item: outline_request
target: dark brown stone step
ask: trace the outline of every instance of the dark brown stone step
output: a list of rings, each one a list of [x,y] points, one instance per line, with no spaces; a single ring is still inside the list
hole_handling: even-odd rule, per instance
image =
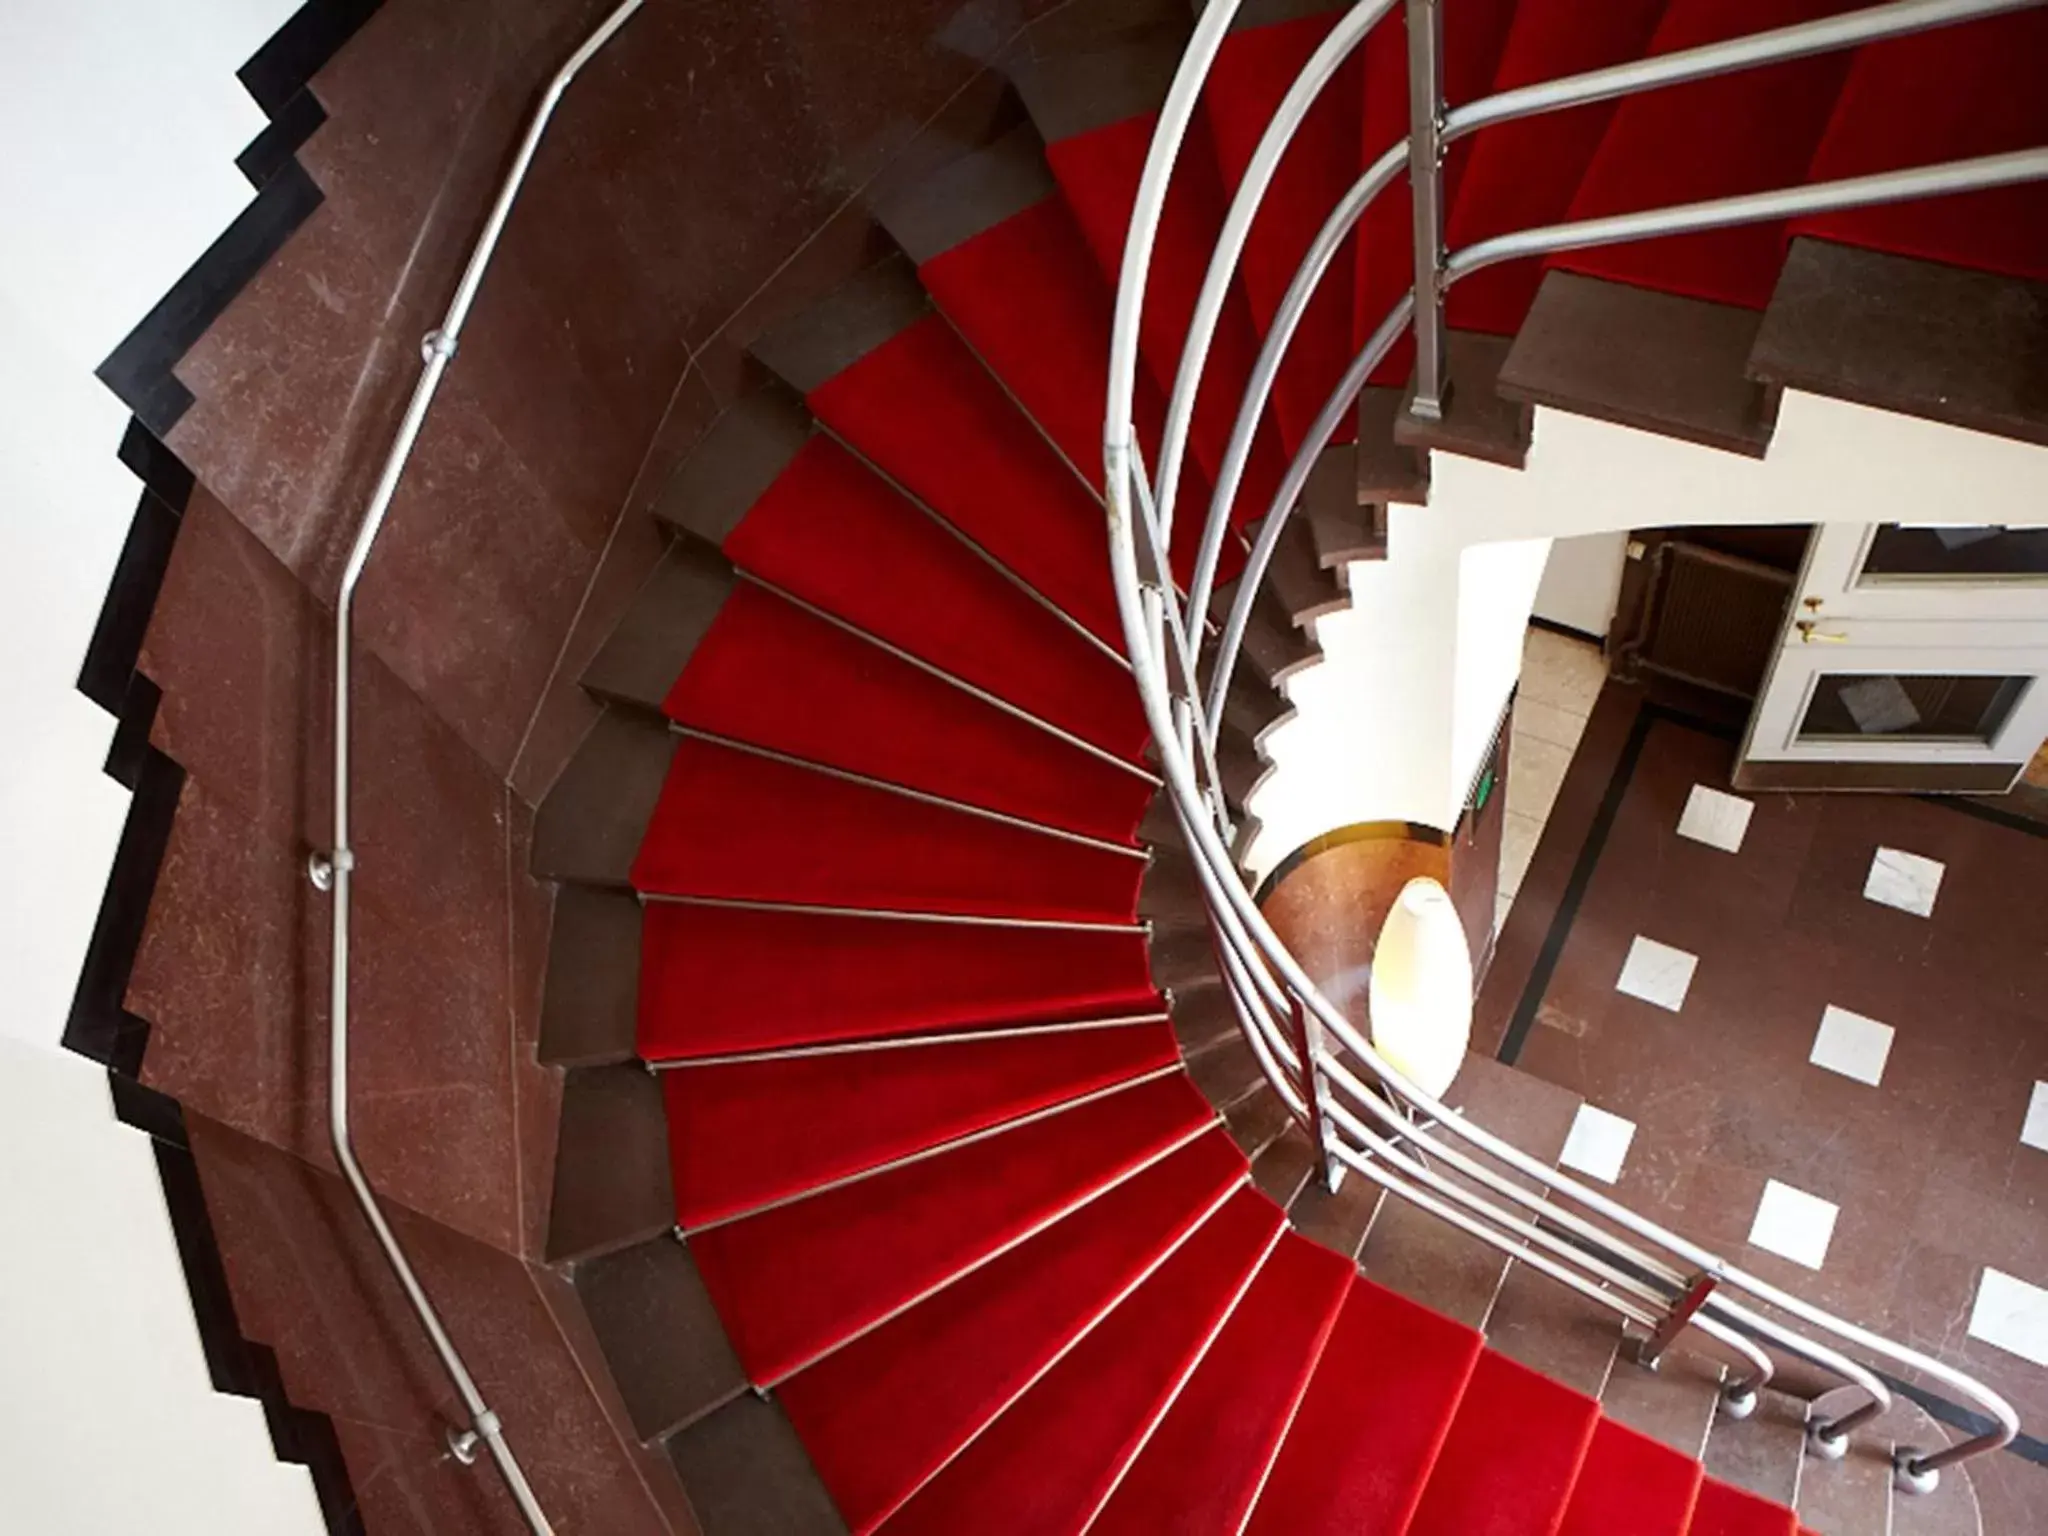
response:
[[[711,625],[737,579],[731,566],[713,547],[687,539],[672,547],[649,575],[626,612],[583,673],[582,686],[598,697],[657,711]]]
[[[1510,1260],[1501,1250],[1403,1199],[1389,1200],[1367,1240],[1360,1264],[1368,1277],[1473,1327],[1484,1327]],[[1470,1053],[1445,1102],[1479,1125],[1543,1164],[1555,1164],[1581,1100],[1579,1096],[1476,1053]],[[1437,1135],[1526,1188],[1534,1183],[1441,1131]],[[1442,1169],[1450,1181],[1477,1189],[1472,1180]],[[1499,1204],[1502,1198],[1487,1191],[1487,1199]]]
[[[1238,668],[1234,672],[1224,703],[1224,720],[1226,725],[1242,732],[1257,742],[1268,732],[1294,715],[1294,707],[1276,687],[1263,681],[1250,668]]]
[[[843,1536],[847,1529],[788,1419],[772,1398],[748,1392],[668,1439],[667,1448],[704,1536]]]
[[[2048,285],[1805,238],[1794,239],[1749,357],[1748,370],[1756,380],[2038,444],[2048,441]]]
[[[873,208],[874,216],[912,259],[921,265],[1058,193],[1037,132],[1027,124],[1012,128],[990,144],[967,149],[912,185],[878,198]]]
[[[1141,882],[1136,915],[1160,926],[1185,926],[1201,922],[1205,911],[1200,882],[1191,856],[1184,847],[1172,842],[1160,842],[1149,846],[1147,863]]]
[[[691,1422],[747,1390],[747,1382],[713,1304],[682,1242],[669,1233],[574,1266],[572,1281],[638,1435],[644,1440],[655,1440]]]
[[[664,1100],[656,1076],[637,1063],[586,1068],[570,1072],[564,1078],[546,1256],[553,1264],[621,1249],[671,1230],[675,1220]]]
[[[1319,1160],[1304,1128],[1291,1122],[1286,1129],[1255,1156],[1252,1165],[1252,1178],[1256,1187],[1284,1208],[1291,1206],[1312,1178],[1319,1175]]]
[[[1244,0],[1233,18],[1231,31],[1240,31],[1322,15],[1347,8],[1342,0]]]
[[[1379,503],[1426,504],[1431,480],[1428,453],[1398,441],[1394,432],[1403,407],[1404,390],[1390,386],[1368,386],[1361,392],[1357,407],[1357,439],[1355,445],[1355,498],[1361,505]]]
[[[1320,661],[1322,652],[1309,634],[1296,626],[1267,583],[1255,595],[1241,645],[1238,666],[1251,668],[1270,685],[1277,686],[1282,680]],[[1219,629],[1225,622],[1239,586],[1236,582],[1219,585],[1211,603],[1211,614]]]
[[[1170,794],[1162,787],[1148,803],[1137,830],[1139,841],[1150,846],[1163,843],[1180,844],[1182,834]]]
[[[1347,1168],[1335,1192],[1328,1190],[1319,1177],[1309,1177],[1287,1207],[1290,1222],[1302,1235],[1355,1262],[1360,1262],[1361,1249],[1368,1245],[1368,1236],[1400,1201],[1386,1199],[1380,1186],[1356,1171]]]
[[[602,714],[552,786],[536,817],[531,867],[537,876],[582,884],[627,887],[632,863],[661,790],[676,740],[664,720],[615,706]]]
[[[677,469],[655,506],[655,515],[670,527],[715,546],[722,544],[810,438],[814,424],[806,408],[783,387],[767,387],[740,400],[721,413]]]
[[[1760,1403],[1750,1418],[1739,1420],[1718,1414],[1709,1434],[1704,1462],[1708,1475],[1788,1508],[1794,1504],[1805,1452],[1807,1410],[1805,1402],[1768,1388],[1759,1393]]]
[[[1495,387],[1503,399],[1562,410],[1758,458],[1766,453],[1775,423],[1779,390],[1750,378],[1746,369],[1763,317],[1754,311],[1561,271],[1546,273],[1535,301],[1499,371]]]
[[[1615,1359],[1621,1340],[1621,1318],[1615,1311],[1522,1262],[1510,1263],[1486,1321],[1488,1347],[1525,1366],[1588,1396],[1599,1397],[1611,1370],[1622,1368]]]
[[[1284,523],[1265,572],[1265,585],[1296,627],[1305,628],[1316,618],[1343,611],[1349,604],[1340,576],[1321,562],[1313,533],[1305,516],[1306,501]],[[1343,496],[1344,503],[1356,508],[1348,494]]]
[[[1297,518],[1305,520],[1318,564],[1337,573],[1341,583],[1345,567],[1349,561],[1383,559],[1386,551],[1384,515],[1382,504],[1358,501],[1356,492],[1358,448],[1354,443],[1327,450],[1319,460],[1305,490]]]
[[[1038,129],[1050,143],[1157,110],[1165,99],[1184,49],[1189,27],[1188,9],[1180,0],[1103,0],[1099,3],[1063,6],[1030,26],[1005,68]]]
[[[1892,1441],[1879,1425],[1867,1425],[1851,1432],[1843,1459],[1834,1462],[1811,1454],[1804,1458],[1795,1503],[1801,1527],[1822,1536],[1861,1536],[1867,1532],[1888,1532],[1893,1494]]]
[[[629,892],[564,886],[555,898],[538,1044],[539,1060],[561,1068],[631,1061],[636,1054],[638,984],[642,909],[636,896]]]
[[[1192,1057],[1239,1033],[1239,1026],[1234,1009],[1219,980],[1218,984],[1194,986],[1175,996],[1170,1010],[1174,1031],[1184,1057]]]
[[[1229,1036],[1186,1060],[1186,1067],[1196,1086],[1219,1112],[1226,1112],[1250,1096],[1271,1093],[1256,1053],[1241,1031],[1233,1031]]]
[[[1147,948],[1154,987],[1177,997],[1198,988],[1221,986],[1207,925],[1175,928],[1156,933]]]
[[[1293,1117],[1275,1092],[1253,1093],[1232,1106],[1224,1115],[1225,1126],[1239,1147],[1254,1163],[1294,1125]]]
[[[1531,437],[1532,407],[1498,393],[1496,379],[1512,345],[1508,339],[1454,329],[1446,333],[1448,395],[1441,420],[1425,422],[1411,415],[1412,384],[1392,427],[1395,441],[1411,448],[1442,450],[1520,470],[1524,467]]]
[[[1613,1365],[1601,1397],[1603,1412],[1615,1421],[1696,1460],[1701,1457],[1719,1407],[1722,1382],[1722,1368],[1703,1356],[1675,1347],[1664,1356],[1654,1371],[1640,1366],[1623,1350]]]
[[[2038,1495],[2032,1492],[2006,1494],[1996,1506],[1989,1500],[2004,1490],[1980,1491],[1976,1478],[2028,1481],[2040,1478],[2040,1471],[2000,1452],[1942,1469],[1936,1489],[1924,1494],[1895,1492],[1891,1502],[1889,1536],[1981,1536],[1988,1529],[1996,1536],[2032,1527],[2027,1518],[2038,1516]],[[1902,1447],[1925,1452],[1965,1439],[1967,1432],[1946,1428],[1912,1400],[1900,1396],[1877,1426],[1888,1435],[1894,1453]],[[2025,1509],[2028,1514],[1993,1517],[1993,1511],[2012,1511],[2015,1504]]]
[[[908,258],[894,255],[858,273],[814,305],[758,337],[750,349],[755,358],[798,394],[808,394],[929,314],[931,305]]]

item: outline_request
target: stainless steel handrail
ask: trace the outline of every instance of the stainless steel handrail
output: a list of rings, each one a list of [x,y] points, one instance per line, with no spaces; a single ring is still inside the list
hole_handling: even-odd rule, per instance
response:
[[[1831,1315],[1755,1277],[1460,1118],[1392,1069],[1313,983],[1263,918],[1230,857],[1228,812],[1199,786],[1189,716],[1215,730],[1249,612],[1268,562],[1312,468],[1374,368],[1410,322],[1440,341],[1443,292],[1465,274],[1513,257],[2048,178],[2048,148],[1518,232],[1445,254],[1440,239],[1441,208],[1435,196],[1415,196],[1419,285],[1396,303],[1325,402],[1267,511],[1219,639],[1202,709],[1185,647],[1202,645],[1203,627],[1182,617],[1170,576],[1141,568],[1139,553],[1166,549],[1187,435],[1218,317],[1276,168],[1321,90],[1393,1],[1365,0],[1337,22],[1288,91],[1238,187],[1197,301],[1170,399],[1156,486],[1147,483],[1131,423],[1140,315],[1165,192],[1210,69],[1237,11],[1237,0],[1213,0],[1202,12],[1158,120],[1126,241],[1113,325],[1104,449],[1112,568],[1134,676],[1160,751],[1160,767],[1198,871],[1229,1000],[1266,1074],[1295,1118],[1311,1129],[1328,1179],[1349,1167],[1612,1309],[1628,1322],[1659,1331],[1691,1327],[1744,1362],[1730,1389],[1737,1404],[1771,1374],[1767,1349],[1801,1358],[1860,1390],[1861,1404],[1816,1425],[1810,1437],[1823,1455],[1839,1451],[1848,1430],[1890,1406],[1885,1382],[1853,1358],[1738,1300],[1738,1292],[1818,1332],[1930,1378],[1976,1403],[1994,1421],[1992,1430],[1936,1452],[1901,1451],[1896,1461],[1902,1487],[1930,1488],[1939,1468],[2010,1442],[2019,1422],[2004,1399],[1960,1370]],[[1826,20],[1509,91],[1447,113],[1435,90],[1435,0],[1409,0],[1411,93],[1427,96],[1410,139],[1388,150],[1340,200],[1307,252],[1266,336],[1240,407],[1199,546],[1186,615],[1205,615],[1223,535],[1278,371],[1317,284],[1372,199],[1403,166],[1434,184],[1442,145],[1493,123],[2041,4],[2044,0],[1902,0]]]
[[[397,430],[344,567],[335,607],[334,645],[333,838],[331,849],[309,861],[312,883],[332,896],[329,1052],[329,1132],[335,1159],[385,1258],[460,1399],[469,1427],[449,1432],[450,1447],[463,1462],[473,1462],[479,1443],[488,1449],[527,1527],[538,1536],[551,1536],[552,1527],[504,1436],[500,1417],[489,1408],[405,1252],[359,1162],[352,1136],[349,1096],[351,885],[357,860],[350,840],[351,744],[351,665],[353,604],[364,570],[444,373],[456,353],[463,328],[544,133],[568,84],[642,6],[644,0],[624,0],[562,65],[545,90],[467,262],[440,326],[423,338],[422,370]]]

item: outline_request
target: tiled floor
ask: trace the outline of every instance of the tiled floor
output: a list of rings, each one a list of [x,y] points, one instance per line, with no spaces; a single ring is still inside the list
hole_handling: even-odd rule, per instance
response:
[[[1512,714],[1506,813],[1496,907],[1496,930],[1504,922],[1583,733],[1591,709],[1605,681],[1606,665],[1597,645],[1532,627],[1525,643],[1523,670]]]
[[[1533,1020],[1517,1064],[1585,1096],[1589,1107],[1562,1161],[1614,1186],[1617,1197],[1780,1286],[1978,1375],[2019,1407],[2027,1434],[2048,1440],[2048,914],[2048,837],[1935,801],[1891,796],[1733,795],[1728,782],[1734,744],[1670,718],[1646,716],[1612,826],[1539,999],[1522,999]],[[1982,1480],[2001,1510],[1986,1531],[2048,1530],[2048,1470],[2006,1455]],[[1579,855],[1559,842],[1539,854],[1546,910],[1515,913],[1518,949],[1555,929],[1556,869]],[[1613,780],[1621,749],[1587,750],[1564,797],[1578,807]],[[1557,819],[1557,837],[1582,843],[1587,819],[1579,813]]]

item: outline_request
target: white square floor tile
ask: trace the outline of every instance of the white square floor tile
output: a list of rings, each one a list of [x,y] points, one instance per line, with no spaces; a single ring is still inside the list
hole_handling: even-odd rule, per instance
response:
[[[1822,1268],[1838,1212],[1838,1206],[1819,1197],[1776,1180],[1768,1180],[1747,1240],[1752,1244],[1814,1270]]]
[[[1880,847],[1876,852],[1863,893],[1870,900],[1924,917],[1931,917],[1945,868],[1943,862],[1895,849]]]
[[[1740,851],[1754,807],[1752,801],[1696,783],[1691,791],[1677,828],[1679,835],[1729,853]]]
[[[1967,1329],[1969,1335],[2042,1366],[2048,1366],[2048,1291],[1992,1268],[1984,1269]]]
[[[1617,984],[1617,990],[1673,1012],[1681,1010],[1697,965],[1697,956],[1640,935],[1633,940]]]
[[[1584,1102],[1578,1109],[1559,1160],[1564,1166],[1611,1184],[1618,1179],[1637,1127],[1634,1122]]]
[[[2037,1081],[2033,1085],[2029,1106],[2020,1137],[2024,1145],[2048,1151],[2048,1082]]]
[[[1893,1027],[1846,1009],[1827,1005],[1809,1056],[1810,1063],[1873,1086],[1880,1085],[1894,1034]]]

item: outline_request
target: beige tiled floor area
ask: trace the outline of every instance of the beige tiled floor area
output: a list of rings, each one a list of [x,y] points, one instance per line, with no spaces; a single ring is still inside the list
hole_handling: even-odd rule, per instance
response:
[[[1520,686],[1512,716],[1506,812],[1496,910],[1496,932],[1502,924],[1521,884],[1607,671],[1598,645],[1532,627],[1526,639]]]

